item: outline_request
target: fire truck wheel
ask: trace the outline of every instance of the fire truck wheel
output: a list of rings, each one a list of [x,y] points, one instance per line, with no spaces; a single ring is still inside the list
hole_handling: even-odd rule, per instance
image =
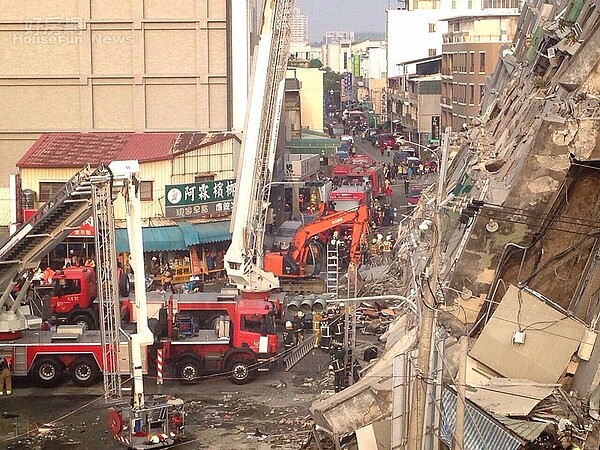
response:
[[[95,324],[92,318],[89,316],[85,314],[80,314],[75,316],[69,321],[69,322],[75,325],[82,325],[84,330],[84,331],[93,330],[95,329]]]
[[[186,382],[190,382],[194,381],[199,378],[202,372],[203,367],[202,361],[196,358],[192,357],[184,357],[178,361],[177,368],[177,374],[179,378]]]
[[[53,387],[59,384],[62,377],[63,365],[58,359],[51,357],[44,357],[37,360],[34,364],[31,373],[34,380],[43,387]]]
[[[123,297],[128,297],[130,293],[131,287],[128,276],[126,273],[122,273],[120,277],[119,278],[119,294]]]
[[[72,381],[78,386],[85,387],[95,384],[99,377],[100,371],[94,359],[89,357],[80,357],[72,363],[69,368]]]
[[[255,374],[251,367],[250,361],[240,358],[232,361],[229,365],[231,373],[230,376],[231,381],[235,384],[240,385],[249,383],[253,378]]]

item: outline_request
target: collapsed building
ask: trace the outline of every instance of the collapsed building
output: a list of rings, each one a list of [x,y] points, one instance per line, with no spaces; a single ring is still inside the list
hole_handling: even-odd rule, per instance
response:
[[[412,227],[401,227],[397,263],[403,265],[403,275],[408,280],[404,294],[417,304],[430,284],[425,283],[434,252],[438,252],[435,289],[437,325],[434,329],[425,429],[424,448],[444,448],[454,444],[458,402],[464,402],[464,449],[567,448],[598,448],[600,431],[600,343],[596,341],[600,306],[600,24],[596,1],[538,1],[524,3],[517,36],[502,52],[494,74],[487,80],[480,116],[464,131],[454,134],[445,150],[449,164],[443,180],[444,202],[425,192],[412,218]],[[363,371],[363,377],[340,393],[317,400],[310,409],[318,428],[337,438],[353,434],[359,448],[406,448],[411,410],[411,383],[416,377],[417,344],[420,338],[419,313],[408,308],[389,329],[385,353]],[[460,352],[458,342],[463,335],[468,338],[467,352]],[[430,234],[435,214],[441,219],[433,239]],[[465,382],[457,381],[460,364]]]

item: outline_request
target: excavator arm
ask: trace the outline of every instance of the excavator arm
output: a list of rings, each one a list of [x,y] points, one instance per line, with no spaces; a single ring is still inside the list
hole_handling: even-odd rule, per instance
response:
[[[323,232],[333,229],[341,225],[349,224],[353,225],[350,253],[351,262],[358,263],[360,259],[359,245],[368,224],[368,207],[362,203],[357,209],[337,212],[317,218],[312,222],[299,228],[290,245],[290,251],[286,253],[280,252],[269,253],[265,255],[265,269],[269,270],[279,277],[289,277],[300,278],[310,276],[306,271],[306,266],[311,247],[310,243],[311,239]]]
[[[361,205],[357,208],[346,211],[341,211],[319,217],[314,221],[299,228],[290,244],[290,252],[294,260],[300,261],[305,254],[307,247],[307,241],[325,231],[330,230],[338,226],[351,223],[358,224],[361,222],[366,222],[368,217],[368,211],[366,205]],[[354,240],[354,228],[361,228],[359,227],[353,227],[353,242]]]

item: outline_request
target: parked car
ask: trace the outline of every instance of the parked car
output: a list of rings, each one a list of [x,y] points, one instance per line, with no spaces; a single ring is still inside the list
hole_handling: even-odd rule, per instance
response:
[[[375,128],[371,128],[366,131],[365,136],[366,139],[371,142],[375,142],[377,139],[379,135],[379,130]]]
[[[382,150],[386,150],[388,146],[392,149],[392,150],[397,148],[397,146],[395,138],[392,134],[387,133],[385,134],[380,134],[379,137],[379,149]]]
[[[406,163],[408,167],[412,167],[414,169],[418,168],[422,163],[420,159],[416,157],[410,157],[410,156],[406,158]]]
[[[285,250],[289,249],[289,245],[297,231],[302,225],[302,221],[294,220],[286,220],[279,226],[274,235],[273,249],[277,251],[278,250]]]
[[[422,187],[420,186],[413,186],[410,190],[407,199],[407,203],[410,205],[415,205],[419,202],[422,192]]]
[[[411,157],[415,157],[416,152],[414,148],[408,147],[403,147],[398,150],[399,151],[394,152],[393,161],[396,164],[406,164],[408,158]]]

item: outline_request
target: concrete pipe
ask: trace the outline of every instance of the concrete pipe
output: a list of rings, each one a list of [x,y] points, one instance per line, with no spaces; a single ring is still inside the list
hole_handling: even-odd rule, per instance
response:
[[[327,309],[327,303],[325,299],[323,298],[316,298],[313,303],[312,306],[312,311],[315,313],[320,313]]]
[[[304,298],[300,305],[300,311],[302,311],[305,315],[311,312],[314,299],[310,297]]]
[[[302,303],[302,298],[295,297],[290,300],[287,306],[287,310],[290,314],[295,315],[296,315],[299,310]]]

